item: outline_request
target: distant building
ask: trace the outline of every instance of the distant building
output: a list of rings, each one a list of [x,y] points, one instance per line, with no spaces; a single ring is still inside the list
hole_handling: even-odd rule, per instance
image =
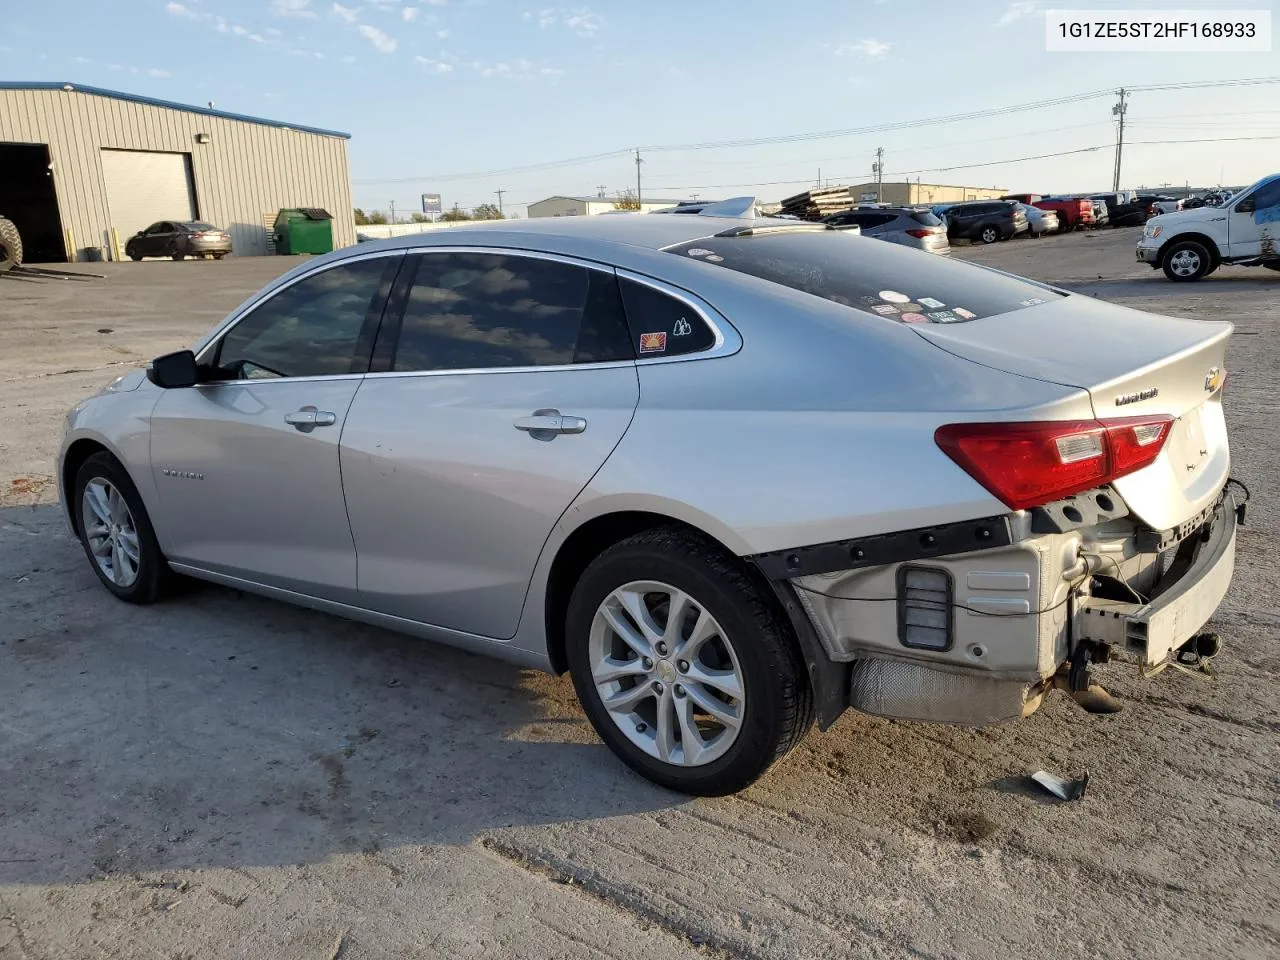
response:
[[[616,211],[616,198],[604,197],[576,197],[554,196],[528,205],[528,218],[597,215]],[[647,212],[674,206],[681,201],[646,198],[640,202],[640,212]]]
[[[236,255],[268,253],[269,228],[280,208],[317,207],[331,212],[334,245],[355,243],[347,152],[349,134],[67,83],[0,81],[0,213],[13,220],[21,233],[29,262],[52,262],[90,258],[121,259],[127,239],[154,222],[204,220],[229,231]]]
[[[907,182],[885,182],[879,185],[875,182],[853,185],[849,187],[851,201],[855,203],[864,202],[877,202],[878,197],[883,203],[904,205],[949,203],[971,200],[998,199],[1008,193],[1007,188],[930,184]]]

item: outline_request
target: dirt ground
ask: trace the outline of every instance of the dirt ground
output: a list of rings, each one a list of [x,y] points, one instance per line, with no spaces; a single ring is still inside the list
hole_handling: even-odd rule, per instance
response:
[[[1175,286],[1132,259],[1133,230],[960,248],[957,254],[1155,312],[1235,321],[1227,402],[1237,474],[1253,491],[1233,588],[1213,624],[1227,642],[1214,679],[1167,674],[1145,681],[1115,666],[1104,679],[1129,705],[1118,717],[1089,717],[1057,695],[1031,720],[997,729],[968,730],[890,722],[848,712],[827,735],[814,734],[761,782],[737,797],[693,801],[648,785],[617,763],[588,728],[568,682],[212,586],[143,610],[116,602],[100,587],[62,523],[51,479],[62,414],[72,403],[130,367],[190,342],[291,260],[69,266],[107,279],[0,279],[0,960],[83,958],[659,958],[1277,957],[1280,953],[1280,576],[1277,503],[1280,273],[1227,267],[1200,284]],[[1061,804],[1027,787],[1024,775],[1038,769],[1093,777],[1083,801]]]

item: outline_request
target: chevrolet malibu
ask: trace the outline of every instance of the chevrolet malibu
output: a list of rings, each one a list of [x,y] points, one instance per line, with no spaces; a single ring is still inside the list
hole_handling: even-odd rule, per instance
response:
[[[1055,688],[1097,713],[1121,707],[1096,680],[1095,666],[1117,656],[1150,673],[1212,656],[1220,641],[1203,629],[1231,582],[1238,520],[1223,412],[1224,356],[1231,325],[1144,314],[973,265],[794,221],[716,216],[714,206],[695,216],[616,216],[495,223],[362,245],[305,263],[248,299],[191,350],[163,356],[71,410],[59,461],[62,498],[94,574],[120,600],[149,604],[182,574],[570,675],[598,736],[630,767],[663,786],[706,796],[743,789],[796,744],[815,721],[825,730],[847,709],[914,721],[983,725],[1029,716]]]

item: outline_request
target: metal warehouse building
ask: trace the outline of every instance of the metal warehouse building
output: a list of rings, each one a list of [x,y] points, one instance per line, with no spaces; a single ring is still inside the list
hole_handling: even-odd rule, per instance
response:
[[[335,247],[355,243],[347,153],[348,134],[262,119],[72,84],[0,82],[0,214],[15,221],[23,238],[28,262],[51,262],[84,259],[120,259],[127,239],[156,220],[205,220],[230,231],[236,255],[266,254],[269,249],[270,225],[281,207],[323,208],[332,214]]]

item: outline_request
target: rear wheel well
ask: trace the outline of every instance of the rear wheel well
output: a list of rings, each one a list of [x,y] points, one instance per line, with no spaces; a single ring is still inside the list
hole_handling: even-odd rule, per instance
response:
[[[1157,264],[1163,264],[1165,254],[1175,244],[1188,241],[1198,242],[1208,250],[1211,260],[1212,268],[1218,267],[1221,263],[1221,256],[1215,241],[1206,235],[1192,232],[1179,234],[1169,239],[1160,249]]]
[[[548,654],[553,670],[559,675],[568,669],[565,647],[565,621],[571,595],[581,576],[593,560],[608,548],[625,539],[646,530],[661,526],[683,529],[723,547],[717,540],[698,528],[665,515],[639,511],[629,511],[604,515],[589,521],[573,532],[561,546],[552,565],[548,580],[545,603],[545,624]],[[741,564],[754,577],[759,577],[752,564]],[[765,590],[764,595],[772,601],[771,593]]]
[[[62,472],[62,488],[60,492],[63,502],[66,506],[74,529],[79,535],[78,513],[72,502],[77,472],[87,459],[97,453],[111,453],[104,445],[90,439],[81,439],[72,443],[64,456]]]

